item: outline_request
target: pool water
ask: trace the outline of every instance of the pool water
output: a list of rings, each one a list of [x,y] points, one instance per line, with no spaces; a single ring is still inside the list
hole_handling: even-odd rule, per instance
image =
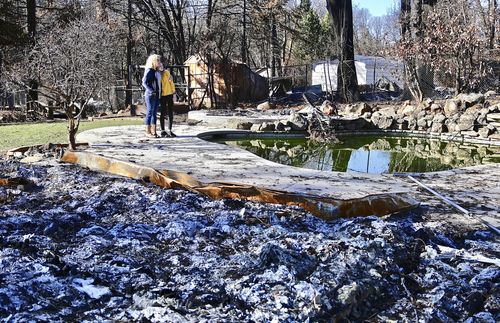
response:
[[[336,144],[320,143],[303,138],[226,139],[216,141],[243,148],[261,157],[277,163],[298,167],[329,171],[374,173],[419,172],[428,172],[445,170],[488,163],[500,163],[500,147],[443,141],[423,138],[359,136],[339,137],[341,143]]]

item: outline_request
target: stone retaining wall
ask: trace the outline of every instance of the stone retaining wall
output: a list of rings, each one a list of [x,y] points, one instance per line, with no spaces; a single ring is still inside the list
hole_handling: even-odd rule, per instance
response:
[[[336,107],[340,116],[331,116],[331,122],[337,134],[348,134],[365,135],[382,133],[386,135],[428,137],[451,141],[463,141],[481,144],[500,145],[500,99],[488,99],[482,94],[462,94],[448,100],[434,101],[429,99],[419,104],[415,104],[408,101],[394,105],[374,106],[364,102]],[[272,122],[241,122],[236,125],[236,129],[244,129],[256,132],[281,132],[285,133],[307,130],[307,118],[301,117],[300,113],[293,113],[285,120],[279,120]],[[330,114],[335,110],[332,104],[323,104],[322,109],[325,114]]]
[[[483,94],[462,94],[452,99],[435,102],[429,99],[419,104],[413,104],[408,101],[396,106],[373,107],[366,103],[362,103],[341,106],[339,113],[343,117],[338,122],[337,130],[377,130],[388,131],[420,136],[429,136],[447,140],[464,140],[481,143],[500,142],[500,100],[486,100]]]

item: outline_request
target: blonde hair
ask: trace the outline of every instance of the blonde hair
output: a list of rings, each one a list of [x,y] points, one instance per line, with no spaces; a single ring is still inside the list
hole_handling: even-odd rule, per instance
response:
[[[160,67],[161,63],[160,59],[161,59],[160,55],[155,54],[151,54],[147,59],[145,66],[145,68],[157,69]]]

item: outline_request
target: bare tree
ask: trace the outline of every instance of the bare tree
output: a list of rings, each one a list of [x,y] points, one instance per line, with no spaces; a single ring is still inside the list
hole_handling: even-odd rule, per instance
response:
[[[402,37],[398,47],[398,55],[405,60],[406,83],[414,99],[419,101],[432,93],[428,91],[432,81],[431,72],[437,72],[440,79],[443,83],[455,88],[456,93],[485,89],[496,82],[491,80],[491,70],[487,63],[488,58],[484,56],[482,49],[486,46],[484,35],[478,25],[478,19],[470,1],[464,0],[453,1],[449,0],[431,1],[425,3],[432,5],[422,10],[423,0],[403,0],[401,8],[401,31]]]
[[[353,31],[352,0],[343,1],[339,0],[327,0],[327,8],[331,16],[334,34],[338,49],[339,64],[337,76],[337,88],[342,102],[353,102],[359,100],[359,94],[356,71],[354,58]]]
[[[114,64],[116,48],[116,36],[108,26],[97,20],[89,13],[69,23],[55,27],[47,33],[39,37],[37,43],[27,57],[29,64],[21,61],[13,77],[17,77],[18,83],[30,86],[23,80],[36,75],[39,82],[39,94],[63,107],[68,118],[68,141],[71,149],[76,149],[75,135],[78,130],[82,115],[91,99],[103,94],[115,79],[114,71],[116,70]]]
[[[484,27],[487,31],[488,49],[494,49],[495,45],[495,38],[496,24],[498,19],[497,6],[497,0],[488,0],[486,10],[483,7],[482,0],[476,0],[476,9],[480,14]]]
[[[192,12],[203,5],[198,6],[190,5],[190,1],[186,0],[138,0],[137,3],[139,10],[135,13],[136,17],[135,21],[146,29],[153,35],[160,36],[166,43],[175,64],[182,65],[187,58],[190,52],[192,42],[198,21],[197,15]],[[161,50],[157,52],[162,54]],[[162,42],[160,38],[158,42]]]

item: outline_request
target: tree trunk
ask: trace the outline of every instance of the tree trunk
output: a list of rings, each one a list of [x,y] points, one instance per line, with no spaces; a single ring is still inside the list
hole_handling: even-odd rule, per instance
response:
[[[37,26],[36,13],[36,0],[27,0],[26,4],[27,6],[27,17],[28,37],[30,42],[30,46],[32,49],[35,45],[36,39]],[[32,78],[29,82],[28,99],[27,101],[31,103],[36,110],[36,103],[38,100],[38,81]]]
[[[76,130],[69,128],[68,131],[68,145],[70,150],[76,150]],[[74,123],[74,120],[73,121]]]
[[[337,91],[342,102],[354,102],[359,100],[359,94],[354,57],[353,34],[352,0],[343,1],[339,0],[327,0],[327,8],[330,14],[336,43],[338,48],[339,65],[337,75]]]
[[[401,37],[406,40],[409,30],[409,19],[411,7],[411,0],[401,0],[400,6],[401,6],[400,18],[401,30]]]
[[[68,145],[70,150],[76,150],[76,138],[75,138],[77,130],[77,124],[74,115],[73,106],[67,104],[69,103],[65,102],[64,101],[64,106],[66,115],[68,119]]]
[[[424,97],[432,96],[434,89],[434,70],[427,64],[418,59],[418,57],[411,56],[404,59],[405,69],[405,86],[402,97],[407,98],[411,97],[418,102],[422,101]],[[401,32],[402,41],[410,41],[420,45],[423,40],[423,23],[422,18],[423,4],[423,0],[401,0],[401,12],[400,16]],[[435,2],[427,2],[432,5]]]
[[[280,76],[281,74],[281,49],[280,49],[278,37],[277,32],[277,25],[276,20],[275,13],[272,13],[271,20],[271,52],[272,77]]]
[[[490,0],[489,3],[489,25],[490,23],[489,30],[489,46],[490,50],[495,48],[495,37],[496,19],[498,19],[497,15],[496,14],[497,1],[495,0]]]
[[[247,35],[246,37],[247,27],[246,19],[247,13],[247,0],[243,0],[243,24],[242,29],[241,52],[241,59],[243,63],[247,63]]]
[[[416,80],[414,80],[415,84],[418,86],[422,96],[427,97],[432,96],[434,91],[434,77],[432,68],[426,63],[416,59],[414,63],[416,71]],[[422,19],[423,7],[423,0],[413,0],[412,4],[411,13],[411,31],[412,37],[414,41],[420,44],[423,42],[423,23]]]
[[[127,27],[128,31],[127,36],[126,50],[127,80],[126,84],[125,103],[125,107],[130,107],[131,116],[135,116],[136,112],[134,107],[132,107],[132,47],[132,0],[127,0]]]

